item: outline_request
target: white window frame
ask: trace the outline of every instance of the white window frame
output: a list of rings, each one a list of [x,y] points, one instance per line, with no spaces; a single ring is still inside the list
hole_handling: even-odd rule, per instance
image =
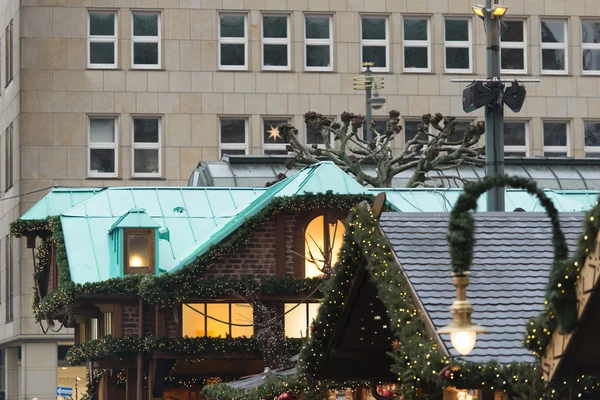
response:
[[[248,144],[249,120],[248,116],[225,115],[227,116],[219,116],[219,128],[218,126],[219,133],[219,158],[223,150],[243,150],[247,156],[249,148]],[[244,139],[244,143],[221,143],[222,136],[221,127],[222,129],[221,122],[223,120],[244,120],[244,132],[245,134]]]
[[[431,72],[431,67],[432,63],[431,56],[431,38],[432,34],[431,29],[431,18],[428,16],[408,16],[403,18],[402,25],[402,41],[403,39],[402,49],[403,71],[406,73],[427,73]],[[404,28],[404,21],[411,19],[425,19],[427,22],[427,33],[428,37],[427,40],[404,40],[405,35]],[[428,50],[428,68],[411,68],[405,66],[406,61],[405,58],[405,49],[408,47],[426,47]]]
[[[131,171],[132,177],[139,178],[158,178],[162,177],[163,169],[162,150],[163,120],[162,116],[154,115],[135,115],[131,117]],[[137,119],[158,119],[158,143],[135,143],[135,125],[133,121]],[[158,173],[135,173],[135,150],[158,150]]]
[[[530,130],[529,125],[529,121],[525,120],[509,120],[511,119],[503,121],[506,123],[510,123],[523,124],[525,129],[525,146],[504,146],[504,153],[511,152],[516,152],[525,153],[525,158],[530,156],[529,144],[530,138],[529,140]]]
[[[289,14],[275,13],[263,13],[261,16],[261,62],[262,70],[267,71],[287,71],[291,70],[291,31],[290,16]],[[286,45],[287,49],[287,66],[268,66],[264,65],[264,51],[265,45]],[[286,22],[287,38],[264,38],[264,17],[286,17]]]
[[[217,60],[219,70],[234,71],[243,71],[248,70],[248,15],[245,13],[218,13],[218,45],[217,54],[218,62]],[[225,15],[236,16],[243,16],[244,20],[244,38],[230,37],[221,37],[221,16]],[[244,65],[237,66],[233,65],[221,65],[221,44],[244,44]]]
[[[598,156],[592,157],[595,158],[600,157],[600,146],[586,146],[585,143],[585,124],[587,123],[600,124],[600,120],[591,118],[593,119],[584,119],[583,122],[583,128],[584,150],[584,156],[589,153],[593,153],[597,155]],[[585,156],[587,157],[585,158],[591,158],[589,157]]]
[[[600,43],[584,43],[582,38],[581,47],[582,47],[581,58],[582,65],[581,66],[583,75],[600,75],[600,70],[594,70],[588,71],[583,69],[583,55],[586,50],[591,50],[600,51]],[[581,20],[580,29],[582,29],[583,22],[587,21],[596,22],[600,23],[600,18],[586,18]]]
[[[118,11],[88,10],[87,23],[87,68],[92,69],[113,69],[117,68],[118,64]],[[90,21],[91,14],[110,14],[114,15],[114,36],[98,35],[90,35],[91,24]],[[115,56],[113,64],[91,64],[91,43],[113,43]]]
[[[569,40],[568,33],[568,20],[562,19],[544,18],[540,20],[540,57],[541,73],[544,75],[564,75],[568,74],[569,69],[568,40]],[[564,43],[548,43],[542,42],[541,28],[541,24],[546,21],[561,21],[564,25],[564,36],[565,40]],[[543,50],[563,50],[565,55],[565,66],[564,70],[547,70],[543,69],[543,55],[542,57]]]
[[[162,69],[162,17],[161,12],[155,11],[140,11],[132,10],[130,15],[131,31],[131,68],[134,69],[151,70]],[[157,36],[134,36],[134,14],[144,14],[157,15]],[[156,65],[146,64],[135,64],[134,59],[134,47],[135,43],[157,43],[158,51],[158,62]]]
[[[444,69],[446,73],[454,74],[458,74],[473,73],[473,50],[472,27],[472,18],[466,17],[446,17],[444,20]],[[445,25],[447,20],[453,20],[468,21],[468,41],[448,41],[446,38],[446,27]],[[446,55],[447,57],[446,48],[467,48],[469,52],[469,67],[465,69],[463,68],[447,68]]]
[[[88,160],[87,165],[87,169],[88,177],[93,178],[105,178],[118,177],[119,169],[118,171],[119,163],[119,117],[112,115],[88,115],[88,135],[88,145],[87,156]],[[97,149],[114,150],[114,160],[115,164],[114,168],[114,172],[110,173],[93,172],[91,169],[91,149]],[[97,142],[95,143],[91,142],[91,119],[109,119],[114,121],[114,142]]]
[[[561,120],[544,119],[542,122],[542,141],[544,154],[547,153],[557,153],[562,152],[566,153],[567,158],[571,155],[570,146],[570,140],[571,134],[570,121],[566,120]],[[546,146],[544,143],[544,125],[547,123],[558,123],[566,125],[566,146]]]
[[[266,120],[286,120],[290,125],[293,121],[293,118],[290,116],[261,116],[261,136],[262,148],[263,154],[266,154],[265,151],[286,151],[287,142],[279,143],[265,143],[264,138],[264,125]]]
[[[386,68],[376,67],[371,67],[371,71],[376,72],[390,72],[390,40],[389,17],[388,15],[361,15],[360,18],[360,59],[361,71],[365,71],[366,69],[363,65],[364,62],[363,57],[363,46],[385,47],[386,51]],[[363,39],[362,28],[362,18],[384,18],[385,22],[385,32],[386,36],[385,39]]]
[[[304,14],[304,67],[305,71],[333,71],[334,67],[333,48],[333,16],[324,14]],[[310,39],[306,37],[306,20],[311,17],[323,17],[328,18],[329,24],[329,39]],[[307,65],[307,45],[329,46],[330,66],[326,67],[316,67]]]
[[[528,51],[527,28],[527,21],[524,19],[514,19],[508,21],[522,22],[523,30],[523,42],[503,42],[500,34],[500,53],[499,55],[501,60],[502,54],[502,49],[522,49],[524,58],[524,69],[520,70],[512,69],[501,69],[501,74],[516,75],[523,74],[527,74],[528,68]]]

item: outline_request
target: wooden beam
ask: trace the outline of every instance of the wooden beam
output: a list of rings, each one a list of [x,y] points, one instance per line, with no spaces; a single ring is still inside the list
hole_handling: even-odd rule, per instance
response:
[[[166,331],[166,316],[164,310],[160,309],[161,308],[157,305],[154,306],[155,316],[155,334],[158,336],[166,336],[167,332]]]
[[[122,337],[123,335],[123,308],[122,304],[115,304],[114,306],[113,317],[113,336],[116,337]]]

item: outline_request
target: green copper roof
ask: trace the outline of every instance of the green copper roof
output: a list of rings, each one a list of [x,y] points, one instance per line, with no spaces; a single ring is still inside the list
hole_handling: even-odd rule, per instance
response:
[[[121,228],[159,228],[162,226],[159,224],[146,213],[145,209],[140,209],[134,208],[129,211],[118,219],[111,227],[108,232],[112,232],[114,229]]]
[[[39,201],[20,217],[21,220],[44,219],[50,216],[56,216],[93,196],[104,189],[99,188],[54,188],[43,198]]]

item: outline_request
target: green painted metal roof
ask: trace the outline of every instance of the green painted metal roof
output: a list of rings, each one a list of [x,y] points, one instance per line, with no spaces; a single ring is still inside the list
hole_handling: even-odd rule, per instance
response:
[[[161,228],[161,225],[159,224],[146,213],[145,209],[134,208],[129,211],[118,219],[114,223],[109,230],[111,233],[114,229],[121,228]]]
[[[54,188],[43,198],[22,215],[20,219],[25,220],[40,219],[44,219],[50,216],[56,216],[93,196],[104,189],[100,188]]]

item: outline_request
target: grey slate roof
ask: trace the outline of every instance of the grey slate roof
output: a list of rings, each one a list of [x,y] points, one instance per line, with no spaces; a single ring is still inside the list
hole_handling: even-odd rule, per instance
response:
[[[516,362],[536,362],[535,357],[522,346],[527,320],[538,315],[543,309],[545,291],[550,267],[553,261],[553,252],[550,221],[544,213],[518,213],[475,213],[476,227],[476,240],[470,285],[467,290],[468,297],[474,308],[473,321],[490,329],[491,333],[478,336],[476,347],[465,360],[484,363],[493,360],[503,363]],[[452,319],[449,308],[455,298],[455,289],[451,284],[449,247],[446,237],[449,217],[448,213],[384,213],[380,221],[381,227],[389,239],[402,266],[429,316],[437,329],[450,323]],[[568,242],[570,251],[574,251],[577,238],[582,231],[584,213],[563,213],[560,217],[562,227]],[[448,335],[442,335],[444,342],[452,357],[459,355],[451,346]]]

